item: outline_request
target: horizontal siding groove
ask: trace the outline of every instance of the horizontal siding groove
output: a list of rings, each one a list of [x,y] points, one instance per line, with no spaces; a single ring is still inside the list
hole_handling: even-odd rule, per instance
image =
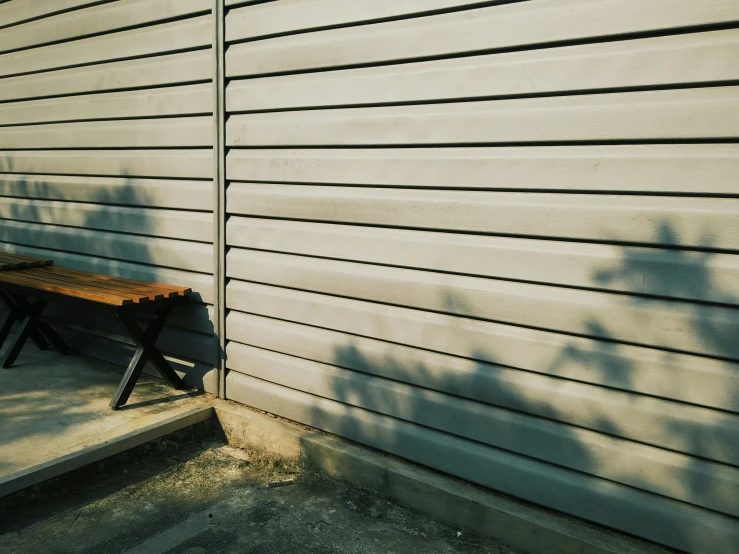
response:
[[[468,191],[375,189],[320,186],[253,184],[246,185],[231,183],[228,190],[229,213],[269,218],[443,231],[618,243],[632,243],[670,248],[728,250],[735,248],[739,237],[739,200],[726,198],[679,198],[639,196],[600,196]],[[711,226],[706,226],[705,217],[711,217]]]
[[[109,150],[73,150],[66,148],[55,150],[38,151],[26,150],[4,151],[0,157],[0,172],[17,174],[26,173],[64,175],[111,176],[123,175],[127,177],[212,179],[213,148],[193,149],[159,149],[154,152],[149,149]]]
[[[0,107],[6,102],[22,102],[33,99],[73,96],[91,93],[149,89],[202,82],[211,82],[210,68],[212,61],[211,47],[201,47],[181,53],[154,55],[127,60],[89,65],[67,69],[55,70],[18,77],[6,77],[0,79]]]
[[[481,445],[347,405],[295,391],[232,372],[228,376],[228,389],[236,401],[307,424],[509,494],[669,545],[696,551],[732,554],[731,547],[739,538],[735,519],[652,494],[552,466],[548,464]],[[677,534],[672,531],[676,525],[688,534]],[[596,512],[592,506],[600,506]]]
[[[231,113],[360,105],[367,106],[481,100],[485,98],[516,98],[574,94],[593,94],[617,90],[624,91],[729,84],[739,78],[739,70],[734,62],[739,53],[739,29],[531,51],[381,67],[283,76],[231,80],[226,91],[227,107]]]
[[[416,270],[392,268],[290,255],[231,249],[228,256],[228,276],[245,281],[456,316],[573,335],[734,360],[739,360],[739,347],[732,339],[739,331],[739,309],[667,301],[645,298],[630,298],[623,295],[474,277],[466,277]],[[607,323],[592,325],[603,312],[609,314]]]
[[[351,27],[416,18],[519,2],[529,0],[487,0],[483,1],[463,0],[422,0],[399,2],[376,0],[370,3],[329,0],[307,1],[301,2],[282,2],[241,9],[230,9],[226,18],[226,42],[231,44],[334,29]]]
[[[734,176],[739,172],[739,144],[696,144],[688,145],[505,147],[484,148],[326,149],[268,149],[258,150],[230,149],[227,158],[227,178],[233,181],[242,179],[257,182],[287,182],[335,185],[351,184],[369,186],[490,189],[514,189],[608,193],[612,192],[694,194],[699,190],[704,194],[739,194]]]
[[[197,180],[147,179],[124,177],[101,177],[24,174],[0,174],[0,196],[19,199],[60,200],[71,202],[89,203],[91,199],[104,206],[138,206],[162,209],[178,209],[198,211],[211,211],[213,181]]]
[[[46,121],[30,122],[22,123],[0,124],[0,130],[7,128],[13,129],[26,128],[32,129],[34,127],[56,124],[104,122],[118,123],[116,122],[134,122],[142,120],[148,121],[173,119],[195,117],[212,116],[212,112],[208,112],[207,108],[200,111],[186,112],[182,112],[171,114],[152,115],[150,114],[115,117],[92,117],[86,118],[82,117],[78,117],[70,119],[55,119]],[[19,148],[16,150],[21,150],[24,148]]]
[[[134,263],[197,272],[207,274],[211,273],[210,254],[212,248],[209,244],[161,237],[148,237],[136,235],[30,223],[4,221],[0,233],[0,240],[6,243],[12,243],[29,247],[43,245],[45,249],[52,249],[56,252],[79,254],[111,259],[125,259]],[[58,266],[65,267],[62,261],[58,261]],[[57,257],[51,256],[56,261]]]
[[[119,1],[77,10],[72,13],[56,15],[12,28],[3,30],[4,39],[0,47],[0,54],[16,52],[47,45],[57,45],[94,36],[100,36],[154,25],[174,22],[200,15],[210,13],[210,0],[119,0]]]
[[[99,121],[83,123],[42,124],[31,127],[18,126],[0,128],[0,149],[58,149],[87,148],[91,149],[108,148],[136,148],[208,147],[212,146],[212,117],[201,116],[195,117],[183,117],[179,116],[165,119],[145,119],[114,122]]]
[[[654,0],[647,5],[638,0],[598,0],[589,2],[553,0],[538,0],[534,2],[520,2],[487,8],[412,19],[277,38],[235,45],[226,53],[227,76],[263,75],[331,68],[365,66],[391,62],[428,60],[448,57],[580,44],[608,40],[619,40],[661,35],[731,27],[739,23],[739,9],[732,0],[711,0],[697,4],[689,0]]]
[[[206,212],[202,213],[187,211],[134,207],[103,206],[96,203],[89,203],[26,199],[0,197],[0,215],[7,223],[11,220],[48,224],[59,226],[104,230],[144,236],[158,236],[203,242],[212,242],[212,215]]]
[[[55,0],[52,4],[45,0],[25,0],[22,2],[9,2],[4,6],[0,5],[0,29],[19,25],[24,23],[78,10],[85,7],[95,6],[115,1],[117,0]]]
[[[227,11],[236,7],[248,5],[254,5],[271,2],[275,2],[279,0],[225,0],[225,5]]]
[[[470,102],[537,99],[542,98],[571,97],[588,96],[606,94],[681,90],[688,89],[717,88],[739,85],[739,80],[733,79],[720,81],[666,85],[603,88],[597,89],[572,90],[557,92],[528,93],[500,95],[483,95],[471,97],[457,97],[438,99],[430,99],[403,101],[371,102],[363,103],[351,102],[344,104],[320,104],[312,106],[285,107],[261,109],[235,109],[230,111],[230,115],[248,115],[271,114],[325,110],[334,110],[360,108],[374,108],[412,106],[442,104],[456,104]]]
[[[212,41],[210,30],[210,16],[202,16],[177,22],[150,26],[130,31],[124,31],[103,36],[83,39],[59,45],[45,46],[24,51],[7,54],[1,56],[0,77],[18,76],[96,64],[102,62],[133,60],[157,54],[171,54],[185,52],[210,46]]]
[[[347,146],[413,144],[531,143],[635,141],[692,140],[736,140],[739,135],[739,119],[731,116],[739,111],[739,86],[609,94],[572,97],[559,97],[371,108],[353,108],[231,116],[227,124],[228,146]]]
[[[101,93],[50,100],[34,100],[0,105],[0,128],[14,126],[28,126],[63,122],[105,120],[125,121],[138,119],[212,115],[212,86],[209,82],[201,84],[167,87],[130,92]]]
[[[488,445],[681,500],[730,515],[739,515],[739,506],[733,494],[727,493],[739,489],[739,469],[694,459],[688,456],[677,454],[536,417],[365,374],[232,342],[228,346],[230,368],[241,368],[246,375],[321,397],[345,403],[351,400],[352,405]],[[694,493],[674,484],[701,478],[712,479],[712,492]],[[658,471],[663,479],[645,479]]]
[[[325,328],[446,354],[488,362],[542,374],[549,374],[572,380],[739,412],[739,398],[734,393],[739,375],[737,363],[687,354],[669,353],[655,348],[624,344],[484,321],[352,299],[231,280],[227,289],[228,306],[232,309],[272,318]]]
[[[429,231],[420,231],[241,217],[234,215],[228,220],[227,235],[229,246],[259,251],[301,255],[320,259],[341,260],[395,267],[415,268],[446,273],[597,290],[604,290],[662,298],[682,299],[728,305],[739,305],[739,260],[735,255],[685,253],[657,248],[634,247],[626,248],[600,244],[558,242],[530,239],[452,234]],[[665,282],[665,275],[672,276]]]

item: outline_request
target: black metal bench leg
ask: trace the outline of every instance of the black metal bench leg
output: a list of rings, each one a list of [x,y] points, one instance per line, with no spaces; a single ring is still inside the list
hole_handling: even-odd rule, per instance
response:
[[[16,321],[16,316],[11,312],[8,316],[0,329],[0,349],[1,349],[10,333],[14,324]]]
[[[42,312],[47,303],[46,300],[39,299],[32,304],[27,304],[27,312],[20,329],[15,342],[8,352],[3,363],[4,368],[10,367],[16,360],[28,338],[38,334],[38,330],[36,329],[37,321],[36,319]]]
[[[163,328],[170,311],[170,307],[155,312],[153,319],[143,332],[133,317],[120,309],[118,313],[118,318],[126,329],[136,345],[137,349],[110,403],[111,408],[117,409],[126,403],[147,362],[151,361],[163,378],[173,387],[178,390],[183,390],[185,386],[181,379],[157,349],[155,343]]]
[[[0,331],[0,349],[12,330],[13,325],[16,321],[20,322],[33,310],[24,297],[20,295],[12,295],[0,290],[0,296],[10,310],[10,314]],[[30,337],[41,350],[49,348],[49,344],[34,325],[30,331]]]
[[[26,342],[29,337],[33,323],[31,319],[27,317],[21,325],[21,328],[18,334],[15,342],[8,352],[3,362],[3,368],[9,368],[16,360]]]
[[[31,337],[38,346],[43,349],[48,348],[50,342],[59,351],[64,354],[68,354],[70,349],[65,342],[50,325],[34,318],[34,325],[31,333]],[[33,308],[23,296],[14,294],[13,299],[18,309],[28,314],[32,313]],[[42,308],[32,317],[36,318],[41,315]],[[45,300],[43,306],[47,305]]]

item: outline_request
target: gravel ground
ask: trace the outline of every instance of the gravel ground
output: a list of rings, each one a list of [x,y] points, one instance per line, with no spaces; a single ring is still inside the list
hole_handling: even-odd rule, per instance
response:
[[[142,447],[0,500],[0,552],[7,554],[54,553],[201,554],[208,553],[311,554],[354,553],[358,554],[465,553],[514,554],[510,550],[490,540],[457,530],[405,509],[373,493],[307,473],[262,454],[235,449],[210,436],[184,433]]]

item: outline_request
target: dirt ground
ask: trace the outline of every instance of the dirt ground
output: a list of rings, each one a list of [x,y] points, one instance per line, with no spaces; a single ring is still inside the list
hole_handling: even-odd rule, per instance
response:
[[[260,454],[232,448],[210,434],[188,432],[151,443],[25,491],[0,499],[0,552],[5,554],[52,553],[201,554],[208,553],[311,554],[353,553],[360,554],[463,553],[514,554],[510,550],[494,542],[445,526],[390,502],[373,493],[307,473]]]

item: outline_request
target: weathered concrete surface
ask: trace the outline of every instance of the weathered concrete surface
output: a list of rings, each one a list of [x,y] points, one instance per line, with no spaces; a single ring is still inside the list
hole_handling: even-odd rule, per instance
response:
[[[78,355],[65,356],[53,350],[41,351],[32,344],[27,344],[13,368],[0,369],[0,496],[16,489],[13,485],[16,476],[26,474],[34,468],[53,465],[52,461],[66,458],[97,446],[111,445],[123,437],[129,438],[129,447],[135,446],[130,439],[139,431],[153,428],[158,424],[207,406],[210,399],[204,394],[173,390],[161,380],[146,376],[142,376],[127,405],[118,411],[110,410],[108,403],[121,378],[123,369]],[[42,478],[54,476],[54,470],[50,467]]]
[[[424,554],[481,553],[500,554],[513,552],[492,541],[440,524],[392,503],[375,494],[331,480],[300,472],[296,466],[255,451],[244,451],[219,444],[177,443],[167,439],[140,447],[138,453],[127,453],[91,468],[80,481],[59,485],[53,490],[40,490],[18,501],[0,517],[0,551],[7,554],[66,553],[124,553],[149,554],[168,552],[175,554],[231,553],[280,554],[291,553]],[[141,449],[147,449],[149,455],[141,455]],[[283,486],[268,486],[276,482]]]
[[[666,554],[672,550],[515,499],[323,432],[231,402],[216,400],[214,404],[218,421],[230,444],[244,447],[253,451],[266,452],[327,476],[377,492],[440,521],[505,543],[527,553],[548,554],[554,551],[558,554]]]

